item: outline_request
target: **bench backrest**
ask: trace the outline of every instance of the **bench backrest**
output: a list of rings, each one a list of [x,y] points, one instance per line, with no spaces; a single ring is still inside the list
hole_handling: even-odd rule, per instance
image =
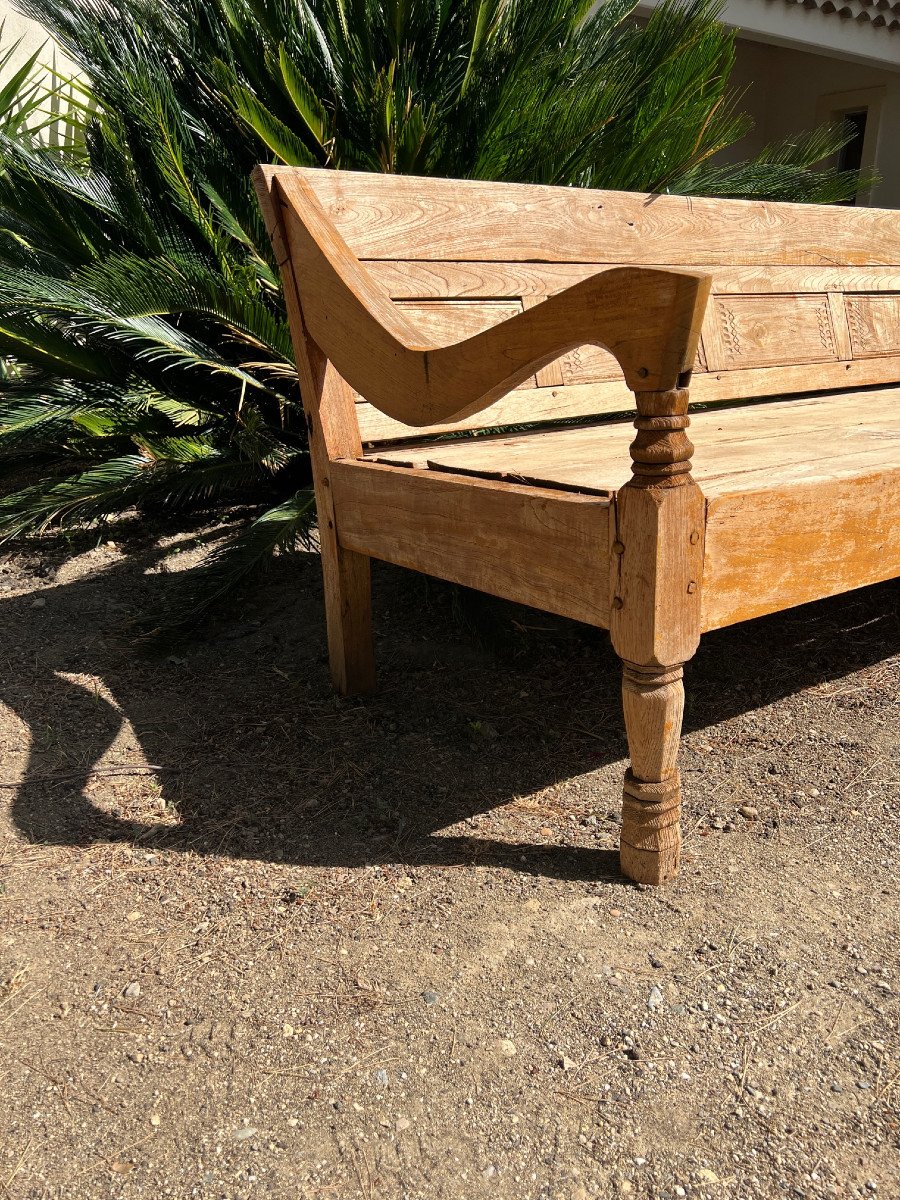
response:
[[[900,381],[900,211],[710,199],[276,167],[304,174],[346,243],[388,293],[422,329],[451,343],[500,321],[604,267],[622,264],[696,269],[710,273],[714,280],[691,389],[693,402],[795,394]],[[508,395],[469,419],[431,430],[485,428],[629,411],[634,401],[611,354],[585,346],[548,365]],[[377,411],[360,396],[356,410],[364,443],[421,436],[430,431],[406,426]]]

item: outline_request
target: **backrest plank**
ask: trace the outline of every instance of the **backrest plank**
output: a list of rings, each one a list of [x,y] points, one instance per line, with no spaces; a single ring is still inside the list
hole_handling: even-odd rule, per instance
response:
[[[896,213],[886,210],[614,192],[574,188],[452,180],[320,170],[304,172],[315,179],[316,194],[345,240],[359,259],[395,259],[591,263],[682,266],[696,264],[874,265],[900,266],[900,225]]]

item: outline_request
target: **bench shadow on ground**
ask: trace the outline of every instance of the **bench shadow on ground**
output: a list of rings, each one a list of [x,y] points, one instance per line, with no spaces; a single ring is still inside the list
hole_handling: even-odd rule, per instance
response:
[[[310,866],[352,867],[381,862],[500,865],[555,878],[619,879],[615,851],[582,846],[535,844],[525,822],[509,821],[502,837],[484,835],[482,816],[498,806],[625,758],[626,750],[618,697],[619,671],[606,634],[503,602],[479,598],[392,568],[376,565],[376,614],[380,691],[365,700],[339,701],[331,693],[327,673],[318,560],[305,554],[282,562],[196,640],[156,658],[136,651],[123,640],[122,629],[131,613],[157,604],[178,577],[147,572],[157,555],[149,551],[102,563],[89,576],[0,599],[0,698],[27,727],[30,747],[25,775],[13,789],[8,765],[0,774],[17,831],[34,843],[80,846],[112,841],[203,856],[221,854]],[[688,670],[685,732],[695,731],[879,662],[900,649],[896,584],[884,584],[707,635]],[[164,822],[149,814],[146,780],[136,801],[132,779],[106,773],[140,758],[159,767],[159,795],[179,817]],[[21,749],[22,727],[7,714],[0,741]],[[616,808],[619,795],[597,796],[600,809]]]

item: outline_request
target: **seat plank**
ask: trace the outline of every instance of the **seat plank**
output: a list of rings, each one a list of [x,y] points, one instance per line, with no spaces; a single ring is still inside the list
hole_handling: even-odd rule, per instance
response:
[[[634,398],[621,379],[605,382],[516,390],[474,416],[453,423],[421,427],[410,426],[386,416],[365,401],[359,400],[356,410],[363,442],[372,443],[415,439],[457,431],[473,430],[626,413],[633,410]],[[787,366],[695,374],[690,388],[693,404],[782,396],[829,388],[844,389],[850,384],[860,388],[896,381],[900,368],[897,357],[817,364],[813,372],[808,365]]]
[[[873,463],[900,465],[900,388],[895,387],[861,394],[854,392],[700,412],[692,417],[691,435],[696,445],[693,475],[708,497],[759,486],[764,479],[770,487],[806,480],[850,477],[871,470]],[[633,433],[624,423],[607,424],[447,442],[375,452],[381,462],[424,463],[434,469],[465,472],[593,492],[619,488],[632,474],[628,449]]]

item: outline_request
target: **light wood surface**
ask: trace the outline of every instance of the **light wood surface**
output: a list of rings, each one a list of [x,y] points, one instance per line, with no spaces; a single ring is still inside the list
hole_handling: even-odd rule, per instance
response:
[[[379,285],[395,300],[510,299],[529,297],[540,300],[588,277],[602,264],[601,260],[576,263],[554,262],[510,262],[422,261],[377,259],[367,261],[368,268]],[[900,267],[847,266],[807,267],[767,265],[753,266],[733,265],[726,257],[714,264],[694,262],[680,264],[678,268],[692,273],[713,275],[713,294],[768,294],[900,292]],[[645,264],[656,269],[666,269],[664,261]]]
[[[681,807],[681,786],[677,760],[684,707],[683,670],[679,667],[662,671],[648,671],[626,664],[623,670],[622,699],[631,763],[624,780],[620,860],[623,873],[638,882],[660,884],[674,878],[678,871],[681,851],[680,811]]]
[[[900,224],[895,211],[629,193],[291,168],[269,168],[283,179],[311,178],[323,209],[356,256],[362,259],[589,262],[678,265],[719,263],[834,267],[839,265],[900,266]]]
[[[349,461],[332,463],[331,472],[341,546],[348,549],[604,628],[609,624],[609,590],[604,568],[609,550],[610,500],[414,470],[404,471],[374,464]]]
[[[466,429],[491,429],[537,422],[551,422],[583,417],[626,413],[634,407],[633,396],[621,378],[610,382],[528,389],[512,392],[488,408],[466,420],[423,428],[412,427],[387,417],[366,402],[358,402],[356,409],[363,441],[368,445],[375,443],[421,439],[423,435],[435,435]],[[816,365],[813,375],[808,365],[770,367],[717,373],[695,373],[690,384],[693,404],[715,404],[723,401],[775,397],[821,390],[843,390],[896,382],[900,373],[900,359],[896,356]]]
[[[285,254],[279,210],[270,193],[266,174],[257,171],[254,178],[260,205],[281,264],[283,290],[292,336],[308,433],[316,499],[318,540],[323,573],[323,586],[330,669],[335,688],[343,695],[371,692],[376,683],[372,621],[370,558],[342,547],[337,539],[335,506],[331,483],[331,460],[342,456],[359,457],[362,452],[358,422],[355,415],[355,399],[350,387],[309,335],[304,320],[293,265]]]
[[[638,883],[662,884],[677,874],[681,845],[680,822],[681,792],[677,758],[684,701],[681,665],[693,655],[699,642],[705,510],[705,499],[690,474],[693,445],[687,434],[689,395],[685,388],[664,392],[637,392],[636,436],[630,446],[633,477],[616,493],[610,561],[610,637],[623,663],[623,709],[632,763],[624,780],[620,859],[623,872]]]
[[[600,272],[497,325],[447,343],[418,328],[407,312],[384,292],[339,235],[318,203],[316,190],[303,172],[275,175],[275,187],[282,200],[281,215],[292,267],[299,282],[303,320],[311,337],[350,385],[383,413],[415,426],[462,418],[483,408],[564,352],[586,344],[600,345],[615,356],[630,387],[670,388],[694,362],[709,284],[707,276],[623,266]]]
[[[702,626],[706,631],[900,576],[900,440],[885,449],[891,453],[891,467],[873,455],[864,474],[853,472],[771,488],[760,479],[755,488],[745,488],[709,500],[703,585]]]
[[[489,396],[471,400],[484,383],[484,363],[501,361],[497,342],[477,340],[502,319],[528,313],[526,322],[503,328],[504,353],[522,361],[524,339],[540,350],[531,321],[546,324],[552,341],[572,319],[555,320],[543,304],[560,299],[610,266],[638,264],[663,274],[675,266],[694,275],[711,272],[713,293],[693,362],[697,402],[897,381],[900,334],[900,243],[896,213],[721,201],[432,180],[396,181],[368,175],[287,168],[265,168],[266,186],[276,186],[288,212],[283,217],[296,244],[298,213],[313,235],[313,246],[285,248],[319,283],[307,299],[306,322],[364,402],[356,409],[364,442],[408,438],[416,428],[436,432],[600,414],[621,408],[625,384],[639,386],[625,363],[588,339],[533,364],[533,372],[510,371]],[[325,294],[321,265],[302,257],[324,253],[364,312],[353,311],[353,334],[339,321],[343,300]],[[442,352],[464,407],[449,413],[435,371],[435,351]],[[546,220],[555,220],[552,251],[543,243],[522,243],[523,231],[544,238]],[[386,366],[357,375],[354,363],[359,357]],[[575,231],[578,253],[559,241],[561,231]],[[877,237],[882,262],[859,250]],[[444,245],[435,232],[453,224],[453,245]],[[311,307],[319,303],[327,310],[329,332]],[[647,387],[672,387],[672,377],[644,382]],[[420,351],[428,353],[428,379],[423,384]],[[741,224],[742,238],[726,236],[731,221]],[[827,231],[828,253],[812,249]],[[416,239],[427,232],[427,254]],[[374,331],[365,321],[376,315]]]
[[[699,643],[703,565],[704,498],[697,485],[689,482],[681,488],[622,488],[615,499],[615,538],[623,549],[610,557],[612,604],[609,630],[614,648],[624,661],[652,670],[680,665],[692,657]]]
[[[900,387],[861,393],[855,392],[718,409],[692,414],[690,430],[694,443],[693,474],[707,498],[766,485],[772,489],[791,483],[854,476],[892,463],[900,469]],[[438,469],[483,473],[487,476],[594,491],[619,489],[629,477],[628,428],[625,422],[451,441],[417,447],[382,448],[372,452],[384,461],[426,463]]]

